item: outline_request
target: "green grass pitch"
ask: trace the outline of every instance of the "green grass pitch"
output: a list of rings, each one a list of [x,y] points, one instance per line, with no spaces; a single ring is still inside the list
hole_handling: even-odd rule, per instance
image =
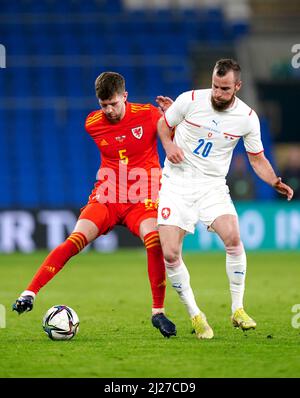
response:
[[[191,333],[190,320],[176,293],[168,284],[166,302],[167,315],[177,324],[177,336],[169,339],[163,338],[159,331],[152,327],[150,320],[151,298],[144,250],[121,250],[114,254],[83,253],[71,260],[65,267],[38,295],[33,311],[20,316],[11,310],[11,305],[20,292],[24,289],[47,253],[0,255],[0,302],[6,309],[6,327],[0,329],[0,377],[77,377],[122,378],[129,377],[148,378],[273,377],[300,377],[300,328],[292,328],[292,306],[300,302],[299,288],[300,274],[300,252],[248,253],[248,267],[246,284],[245,309],[258,322],[257,330],[245,333],[232,327],[230,321],[230,298],[223,253],[185,253],[185,261],[190,271],[192,284],[198,304],[206,314],[215,334],[215,339],[208,341],[199,341]],[[42,318],[47,309],[56,304],[65,304],[75,309],[80,319],[80,331],[72,341],[51,341],[42,330]]]

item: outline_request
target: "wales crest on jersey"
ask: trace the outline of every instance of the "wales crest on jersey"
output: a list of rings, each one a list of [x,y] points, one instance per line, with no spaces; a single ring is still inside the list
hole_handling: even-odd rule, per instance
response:
[[[134,137],[138,139],[142,139],[141,138],[143,134],[143,130],[142,126],[138,126],[140,127],[132,128],[131,130]]]

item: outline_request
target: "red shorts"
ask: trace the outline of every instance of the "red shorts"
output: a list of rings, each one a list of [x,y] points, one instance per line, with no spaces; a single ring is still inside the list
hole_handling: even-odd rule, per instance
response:
[[[97,182],[86,206],[81,209],[79,219],[87,219],[93,222],[99,229],[99,236],[107,233],[114,228],[115,225],[124,225],[135,235],[139,237],[140,233],[139,231],[141,222],[146,219],[153,218],[157,218],[157,212],[158,202],[154,202],[150,199],[145,199],[145,202],[131,203],[100,203],[97,201],[95,193],[97,189]]]

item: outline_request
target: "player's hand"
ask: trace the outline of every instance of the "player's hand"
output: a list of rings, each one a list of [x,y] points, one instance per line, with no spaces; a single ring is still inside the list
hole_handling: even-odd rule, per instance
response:
[[[165,148],[166,152],[166,156],[169,161],[175,164],[177,164],[183,161],[184,159],[184,154],[183,150],[174,143],[173,142],[169,144],[167,148]]]
[[[286,184],[282,182],[282,181],[281,177],[278,177],[277,180],[272,186],[276,191],[283,195],[287,196],[287,200],[289,201],[292,199],[294,192],[292,188]]]
[[[171,105],[173,102],[173,100],[171,98],[163,96],[157,96],[156,99],[156,101],[158,105],[159,109],[161,112],[162,113],[166,111]]]

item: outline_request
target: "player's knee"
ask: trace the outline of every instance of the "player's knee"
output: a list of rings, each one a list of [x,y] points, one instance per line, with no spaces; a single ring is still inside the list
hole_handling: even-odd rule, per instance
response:
[[[226,250],[226,253],[233,256],[237,256],[241,255],[244,251],[244,247],[243,244],[240,239],[236,239],[238,240],[232,240],[230,243],[225,246]]]
[[[172,262],[165,261],[167,260],[165,258],[164,261],[166,269],[174,269],[179,266],[180,266],[180,262],[179,260]]]
[[[179,265],[180,261],[180,250],[171,246],[170,246],[168,247],[167,247],[163,250],[164,258],[166,264],[169,264],[170,267]]]
[[[79,219],[77,223],[73,232],[74,233],[79,232],[84,234],[89,244],[91,242],[98,237],[99,231],[99,230],[96,224],[90,220],[86,219]]]

